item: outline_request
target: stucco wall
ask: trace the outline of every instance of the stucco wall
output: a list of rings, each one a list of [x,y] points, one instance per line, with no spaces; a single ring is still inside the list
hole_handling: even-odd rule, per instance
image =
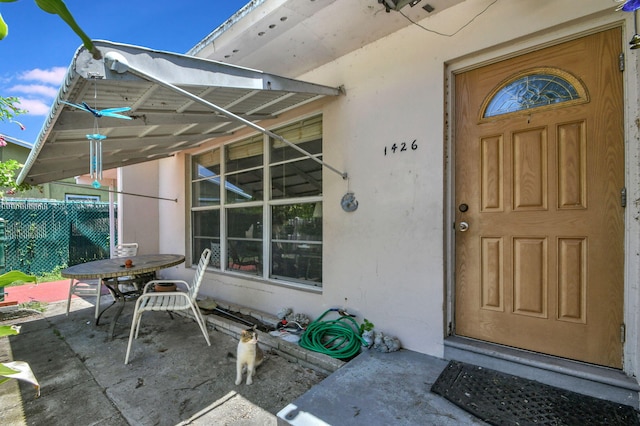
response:
[[[496,2],[454,37],[438,35],[413,25],[302,76],[291,77],[332,86],[344,85],[347,94],[318,107],[310,106],[305,113],[317,108],[324,113],[324,161],[349,173],[348,183],[326,168],[324,173],[324,280],[322,292],[305,291],[235,276],[212,273],[207,274],[203,292],[214,297],[274,313],[281,307],[289,306],[314,318],[330,307],[346,307],[361,319],[366,316],[381,331],[399,337],[405,348],[437,356],[442,356],[448,305],[446,291],[452,280],[446,266],[451,264],[451,222],[448,218],[449,123],[446,119],[449,95],[448,76],[455,71],[579,34],[626,19],[626,30],[632,28],[631,16],[613,11],[616,5],[614,1],[586,0],[577,3],[571,0],[513,0]],[[183,155],[161,161],[158,174],[147,174],[145,179],[158,178],[160,196],[179,199],[178,203],[160,202],[155,205],[159,212],[158,248],[165,252],[188,252],[185,244],[188,209],[181,192],[185,189]],[[419,23],[424,27],[448,34],[454,33],[489,5],[491,1],[467,1]],[[637,336],[637,320],[631,310],[638,306],[638,278],[637,243],[628,243],[626,311],[627,327],[632,337]],[[638,200],[637,127],[633,124],[627,130],[634,138],[628,154],[631,200]],[[627,96],[631,98],[627,121],[634,124],[637,113],[636,57],[629,65],[635,73],[631,84],[626,77]],[[340,209],[340,199],[347,190],[353,190],[360,204],[356,212],[346,213]],[[637,343],[625,345],[625,371],[635,371]],[[418,149],[392,153],[391,145],[415,141]],[[165,274],[188,277],[192,271],[178,268]],[[628,235],[639,235],[636,219],[634,224],[629,224]],[[626,216],[637,217],[637,205]],[[150,232],[152,223],[144,222],[144,229]],[[386,14],[380,13],[374,19],[384,19]],[[141,214],[134,219],[141,225]]]
[[[138,254],[148,254],[160,252],[159,239],[159,217],[157,213],[162,206],[156,198],[159,193],[158,170],[159,166],[158,162],[148,162],[137,165],[120,168],[118,176],[118,189],[119,193],[117,199],[119,211],[118,219],[119,223],[119,232],[118,241],[124,243],[137,242],[139,245]],[[135,195],[144,195],[141,197]]]

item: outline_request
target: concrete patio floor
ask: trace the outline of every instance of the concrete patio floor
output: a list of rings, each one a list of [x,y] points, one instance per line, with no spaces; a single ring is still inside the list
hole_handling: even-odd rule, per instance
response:
[[[107,310],[99,326],[94,325],[94,298],[73,298],[70,316],[65,316],[68,282],[38,284],[38,293],[24,287],[24,295],[14,288],[12,297],[22,297],[25,301],[46,298],[50,301],[45,312],[14,319],[2,319],[10,307],[0,308],[0,324],[22,324],[22,334],[0,339],[0,361],[21,360],[29,362],[42,387],[42,396],[35,400],[33,387],[13,380],[0,385],[0,425],[142,425],[344,425],[482,425],[486,424],[429,390],[447,364],[445,360],[406,350],[388,353],[368,349],[347,363],[303,348],[265,333],[260,333],[260,341],[268,356],[259,369],[253,385],[235,385],[235,361],[227,355],[235,352],[239,333],[247,325],[214,315],[206,315],[212,346],[207,346],[199,329],[191,318],[175,315],[173,320],[165,313],[145,313],[139,338],[134,342],[130,364],[123,365],[134,303],[128,302],[111,339],[108,335],[110,317],[115,309]],[[241,312],[274,324],[279,320],[269,315],[218,302],[218,306],[233,312]],[[578,389],[593,396],[604,395],[600,386],[584,380],[568,389]],[[103,308],[111,302],[110,295],[102,298]]]
[[[0,386],[0,424],[13,425],[175,425],[196,415],[201,418],[206,414],[208,424],[218,424],[215,418],[225,418],[224,424],[276,424],[275,413],[288,403],[324,379],[325,375],[292,362],[274,353],[268,353],[251,386],[235,384],[235,360],[227,356],[235,352],[237,340],[226,334],[210,330],[211,348],[207,345],[197,325],[189,318],[174,315],[173,321],[166,313],[144,314],[139,338],[134,343],[130,363],[125,365],[124,360],[133,305],[129,304],[120,318],[113,341],[108,338],[108,310],[99,326],[94,326],[92,305],[76,298],[69,316],[65,316],[66,302],[51,303],[43,316],[39,314],[7,322],[23,324],[21,334],[0,340],[0,360],[28,360],[41,385],[41,397],[35,400],[33,387],[13,380]]]
[[[403,350],[389,354],[367,351],[329,375],[323,367],[331,364],[308,353],[308,361],[303,362],[286,353],[268,350],[266,361],[259,368],[253,385],[235,385],[235,361],[227,356],[236,351],[237,339],[219,331],[220,324],[210,325],[211,348],[207,346],[196,324],[189,318],[177,316],[172,320],[164,313],[144,314],[139,339],[134,342],[130,365],[123,364],[133,304],[126,306],[112,341],[108,337],[108,311],[100,326],[94,326],[92,300],[74,299],[70,316],[64,316],[66,302],[50,303],[45,313],[7,322],[23,324],[22,334],[0,339],[0,361],[24,360],[30,363],[42,387],[42,396],[35,400],[33,386],[11,381],[0,386],[0,417],[5,425],[150,425],[223,424],[227,425],[326,424],[338,425],[417,424],[462,425],[484,423],[429,391],[431,385],[446,365],[446,361]]]

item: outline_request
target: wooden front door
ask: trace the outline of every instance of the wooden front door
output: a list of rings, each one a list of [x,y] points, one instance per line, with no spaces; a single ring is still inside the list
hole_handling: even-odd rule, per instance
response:
[[[455,78],[455,309],[455,334],[547,354],[618,368],[622,366],[624,227],[621,194],[624,184],[623,102],[622,73],[619,68],[621,29],[612,29],[459,74]]]

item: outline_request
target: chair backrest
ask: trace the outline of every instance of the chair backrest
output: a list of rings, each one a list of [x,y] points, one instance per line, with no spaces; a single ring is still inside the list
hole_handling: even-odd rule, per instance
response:
[[[121,243],[123,244],[115,245],[113,253],[111,257],[112,258],[129,257],[136,256],[138,248],[138,243]]]
[[[211,251],[209,248],[205,248],[202,254],[199,262],[194,276],[189,294],[190,299],[195,302],[199,289],[203,279],[206,268],[209,263],[211,255]]]
[[[211,257],[211,261],[213,266],[218,267],[220,266],[221,248],[221,245],[218,243],[211,242],[210,244],[211,252],[212,252]]]

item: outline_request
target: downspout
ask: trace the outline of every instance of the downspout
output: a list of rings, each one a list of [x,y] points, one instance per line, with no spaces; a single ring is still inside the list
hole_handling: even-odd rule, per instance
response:
[[[115,245],[115,210],[114,192],[113,194],[114,186],[114,179],[111,179],[109,185],[109,192],[108,196],[109,200],[109,226],[110,248],[110,257],[114,257]]]

